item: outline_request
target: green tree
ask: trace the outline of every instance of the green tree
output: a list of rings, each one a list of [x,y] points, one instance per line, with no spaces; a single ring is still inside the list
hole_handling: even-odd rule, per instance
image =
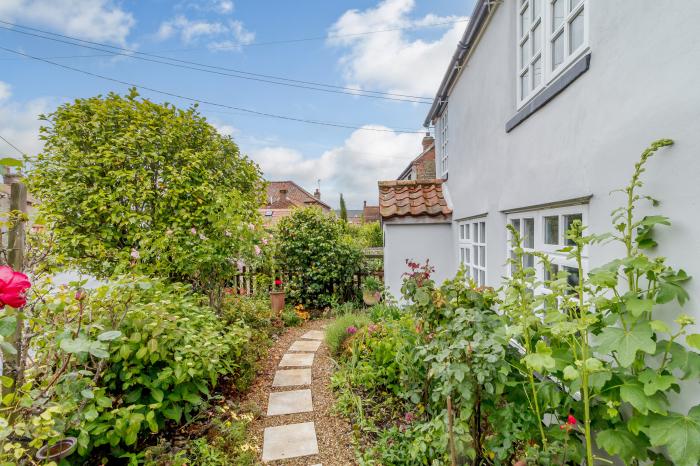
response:
[[[340,197],[340,219],[344,221],[345,222],[347,222],[347,211],[346,206],[343,195],[341,192]]]
[[[262,202],[264,185],[259,168],[241,153],[233,140],[219,134],[194,107],[185,110],[139,98],[139,94],[133,89],[126,97],[116,94],[76,100],[61,106],[53,113],[40,116],[47,124],[40,129],[46,148],[32,163],[30,190],[40,201],[41,211],[54,235],[57,251],[83,270],[101,277],[133,269],[192,283],[199,289],[208,292],[213,305],[219,301],[226,282],[237,273],[236,260],[252,256],[258,251],[255,244],[260,221],[257,209]]]
[[[361,251],[346,233],[344,223],[334,216],[324,214],[318,207],[308,207],[294,210],[292,214],[280,220],[276,234],[279,269],[291,275],[286,287],[292,300],[317,308],[327,306],[334,297],[342,299],[351,297],[353,275],[361,264]]]

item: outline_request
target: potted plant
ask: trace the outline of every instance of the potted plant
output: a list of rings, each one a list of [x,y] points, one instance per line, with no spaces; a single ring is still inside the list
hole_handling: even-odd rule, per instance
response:
[[[376,304],[380,301],[382,288],[382,283],[377,277],[369,275],[365,278],[362,285],[363,300],[366,305],[371,306]]]

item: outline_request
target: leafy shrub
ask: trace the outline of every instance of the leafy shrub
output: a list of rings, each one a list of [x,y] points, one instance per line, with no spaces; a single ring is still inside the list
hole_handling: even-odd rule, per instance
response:
[[[280,316],[283,322],[285,327],[296,327],[301,325],[304,321],[292,307],[286,307],[282,312]]]
[[[371,323],[371,321],[367,315],[362,313],[356,313],[352,314],[345,314],[338,317],[326,328],[325,339],[332,353],[339,354],[345,340],[353,334],[348,332],[348,329],[354,328],[356,331]]]
[[[380,222],[371,222],[358,225],[348,224],[348,232],[361,248],[378,247],[383,247],[383,232]]]
[[[345,300],[352,297],[352,278],[360,263],[361,251],[344,233],[344,223],[333,216],[326,215],[318,208],[310,207],[294,210],[292,214],[280,220],[275,237],[278,244],[278,267],[291,275],[286,288],[291,299],[308,307],[320,309],[331,304],[335,295]]]
[[[219,300],[224,284],[239,272],[233,258],[253,257],[257,231],[247,226],[261,223],[257,209],[263,201],[263,181],[258,167],[243,155],[230,137],[221,136],[195,109],[181,110],[169,104],[159,104],[141,98],[133,88],[128,96],[112,94],[66,103],[49,115],[42,117],[48,124],[40,129],[45,143],[43,152],[32,163],[30,191],[41,200],[40,209],[50,226],[57,252],[73,259],[74,263],[90,273],[103,277],[124,272],[134,266],[146,272],[189,282],[210,293],[213,302]]]

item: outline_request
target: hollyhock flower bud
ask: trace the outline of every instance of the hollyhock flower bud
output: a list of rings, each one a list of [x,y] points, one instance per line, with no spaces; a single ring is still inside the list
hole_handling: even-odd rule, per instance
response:
[[[85,299],[86,295],[85,291],[82,289],[78,289],[75,293],[75,295],[74,296],[77,301],[81,301]]]
[[[0,266],[0,306],[8,305],[14,308],[20,308],[26,304],[25,292],[32,286],[26,274],[20,272],[16,272],[10,266]]]

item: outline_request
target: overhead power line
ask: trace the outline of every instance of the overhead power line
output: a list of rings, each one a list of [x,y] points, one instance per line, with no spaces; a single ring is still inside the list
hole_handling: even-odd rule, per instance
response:
[[[377,128],[370,128],[318,120],[313,120],[270,113],[234,106],[206,100],[180,95],[175,93],[154,88],[106,76],[48,60],[4,47],[0,47],[0,50],[29,58],[75,72],[128,86],[196,103],[245,112],[249,114],[279,119],[317,125],[369,131],[380,132],[409,133],[423,133],[423,131],[408,131]]]
[[[311,90],[388,100],[403,101],[428,104],[432,102],[432,98],[405,94],[369,90],[309,81],[299,80],[272,75],[248,72],[243,70],[206,64],[192,61],[163,56],[86,40],[0,20],[1,23],[12,27],[0,26],[1,29],[43,39],[107,53],[111,55],[122,56],[134,59],[231,77]],[[17,29],[18,28],[41,33],[37,34]],[[56,37],[64,38],[69,40],[56,39]],[[45,35],[55,36],[49,38]],[[225,71],[229,73],[220,72]]]
[[[1,135],[0,134],[0,139],[2,140],[8,145],[18,152],[19,154],[24,156],[26,154],[25,153],[7,139]]]

